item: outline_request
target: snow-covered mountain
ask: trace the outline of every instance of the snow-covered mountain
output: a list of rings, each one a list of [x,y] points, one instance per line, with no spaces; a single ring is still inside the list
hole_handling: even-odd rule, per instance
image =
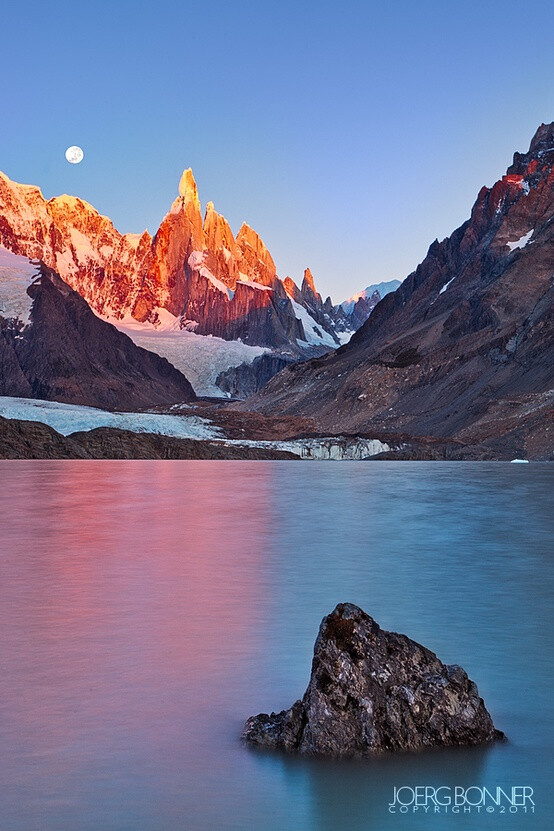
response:
[[[343,339],[336,333],[344,331],[342,310],[338,317],[329,297],[324,303],[316,289],[311,272],[307,268],[300,288],[290,277],[280,280],[272,256],[257,233],[244,222],[235,238],[226,219],[208,202],[203,217],[196,184],[190,168],[181,175],[178,195],[153,238],[146,230],[141,234],[120,234],[108,218],[82,199],[65,195],[46,200],[37,186],[17,184],[0,172],[0,243],[14,253],[43,261],[87,301],[96,313],[121,328],[138,343],[148,340],[148,347],[165,356],[200,380],[197,393],[214,395],[216,375],[240,363],[249,368],[255,358],[268,351],[288,361],[317,356],[337,347]],[[214,336],[208,349],[190,334]],[[204,358],[216,359],[210,377]]]
[[[222,395],[217,380],[232,369],[232,393],[238,395],[258,389],[278,368],[290,362],[320,356],[345,342],[365,321],[379,300],[397,285],[397,280],[368,288],[338,306],[320,296],[311,271],[306,268],[300,288],[290,277],[280,280],[272,256],[258,234],[244,222],[235,238],[227,220],[208,201],[203,217],[197,187],[190,168],[180,178],[178,194],[156,234],[120,234],[109,219],[84,200],[66,195],[46,200],[37,186],[17,184],[0,172],[0,244],[17,254],[43,261],[86,300],[95,313],[117,326],[137,343],[167,358],[190,378],[198,395]],[[211,336],[209,343],[198,336]],[[228,390],[228,377],[221,383]]]
[[[357,331],[366,321],[376,306],[386,295],[395,291],[402,284],[398,279],[371,285],[344,301],[338,306],[334,308],[333,316],[338,329],[351,334]]]
[[[364,300],[372,300],[375,294],[379,294],[379,300],[397,289],[402,282],[398,280],[390,280],[392,281],[381,282],[376,284],[372,284],[341,303],[340,305],[347,314],[352,314],[354,308],[359,301]]]
[[[141,234],[120,234],[107,217],[100,215],[88,202],[66,194],[46,201],[38,187],[17,184],[0,172],[0,243],[15,253],[42,260],[82,295],[97,313],[119,319],[130,317],[156,326],[165,311],[179,321],[179,325],[200,334],[211,334],[229,340],[241,338],[244,343],[271,347],[336,346],[332,321],[321,314],[318,321],[309,314],[323,305],[313,286],[311,275],[300,290],[292,280],[280,281],[274,261],[259,235],[244,222],[235,238],[225,218],[216,211],[212,202],[207,204],[203,220],[195,179],[190,169],[183,173],[179,186],[179,194],[154,237],[146,231]],[[298,318],[298,311],[293,302],[303,307]],[[305,296],[305,286],[308,290],[309,309]]]

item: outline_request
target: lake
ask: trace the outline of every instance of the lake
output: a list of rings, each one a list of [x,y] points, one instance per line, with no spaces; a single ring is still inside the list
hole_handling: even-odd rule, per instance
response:
[[[1,462],[0,655],[0,828],[4,831],[369,831],[436,829],[545,829],[551,826],[551,763],[554,740],[552,700],[554,677],[552,638],[554,466],[548,464],[383,462],[5,462]],[[459,749],[384,756],[356,763],[267,755],[243,747],[238,739],[246,716],[290,706],[307,687],[313,646],[321,618],[344,600],[360,605],[386,629],[402,632],[433,650],[446,663],[460,663],[476,682],[497,727],[505,731],[511,742],[486,749]],[[432,786],[533,787],[536,813],[388,813],[394,787]]]

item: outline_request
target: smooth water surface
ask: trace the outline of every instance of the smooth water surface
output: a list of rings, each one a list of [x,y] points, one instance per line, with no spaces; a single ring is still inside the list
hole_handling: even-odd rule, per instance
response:
[[[547,464],[513,465],[503,463],[79,462],[0,462],[1,535],[0,580],[0,830],[10,831],[380,831],[391,829],[546,829],[551,826],[550,773],[553,746],[551,609],[554,467]],[[385,628],[403,632],[437,652],[444,662],[461,664],[476,681],[497,726],[507,733],[511,743],[491,748],[382,756],[365,763],[336,763],[263,754],[243,748],[238,739],[247,715],[289,707],[307,686],[313,645],[321,618],[343,600],[359,604]],[[536,814],[391,815],[387,808],[395,785],[533,786]]]

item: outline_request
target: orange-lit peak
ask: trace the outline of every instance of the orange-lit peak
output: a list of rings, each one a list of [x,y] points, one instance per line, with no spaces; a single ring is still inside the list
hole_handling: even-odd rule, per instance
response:
[[[237,235],[237,243],[245,243],[249,245],[260,254],[266,253],[269,254],[266,247],[258,233],[245,222],[243,222]]]
[[[199,203],[197,187],[191,167],[184,171],[181,177],[179,185],[179,194],[187,201],[193,201]]]
[[[317,293],[313,276],[310,269],[306,268],[304,272],[304,282],[312,291],[315,295]]]
[[[286,291],[288,295],[294,299],[298,299],[297,298],[300,292],[298,287],[295,282],[290,276],[286,276],[283,282]]]

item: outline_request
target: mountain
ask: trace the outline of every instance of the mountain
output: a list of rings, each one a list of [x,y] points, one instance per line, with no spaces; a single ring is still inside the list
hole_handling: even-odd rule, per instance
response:
[[[447,239],[432,244],[423,262],[407,277],[399,288],[380,301],[365,324],[355,333],[349,343],[332,354],[286,368],[245,405],[257,411],[313,417],[322,430],[334,432],[372,433],[452,439],[464,445],[491,448],[498,457],[519,456],[550,458],[554,452],[553,398],[554,376],[553,298],[554,252],[554,124],[540,125],[526,154],[516,153],[506,174],[492,188],[482,187],[468,220]]]
[[[397,289],[402,283],[398,280],[393,280],[371,285],[341,303],[335,310],[335,319],[337,319],[341,311],[345,314],[345,319],[346,331],[355,332],[364,324],[375,307],[383,297]]]
[[[94,312],[113,323],[137,343],[165,357],[193,380],[198,395],[245,395],[260,389],[278,368],[295,361],[319,356],[343,344],[363,324],[390,284],[379,284],[338,306],[320,296],[311,271],[306,268],[300,288],[290,277],[280,280],[271,254],[257,233],[244,222],[235,238],[226,219],[208,201],[203,218],[197,186],[190,168],[182,174],[177,196],[154,237],[149,234],[122,234],[87,201],[65,195],[46,200],[37,186],[17,184],[0,172],[0,243],[12,252],[43,261],[86,300]],[[214,340],[208,347],[190,335],[211,335]],[[215,370],[211,371],[205,363],[209,358]]]
[[[67,195],[45,200],[38,187],[17,184],[0,172],[0,243],[13,252],[42,260],[85,298],[95,312],[119,320],[130,318],[156,327],[170,316],[182,327],[196,332],[273,348],[291,348],[299,356],[305,347],[318,347],[320,352],[338,346],[331,319],[321,312],[323,304],[309,276],[300,290],[289,277],[285,282],[278,278],[274,261],[259,235],[245,223],[235,238],[225,218],[208,202],[203,219],[195,180],[190,169],[181,176],[178,195],[153,238],[146,230],[143,234],[120,234],[107,217],[101,215],[86,201]]]
[[[318,294],[311,273],[307,268],[300,289],[291,278],[279,279],[273,258],[257,233],[244,222],[235,238],[226,219],[208,201],[203,218],[197,188],[190,168],[181,177],[178,194],[156,234],[120,234],[109,220],[83,199],[65,195],[46,200],[37,186],[17,184],[0,172],[0,244],[15,253],[42,260],[87,301],[94,312],[113,323],[139,344],[165,357],[194,380],[199,395],[223,395],[216,379],[233,367],[235,395],[261,388],[271,370],[290,362],[317,356],[335,348],[352,333],[352,321],[344,323],[344,313]],[[208,348],[192,335],[212,335],[213,341]],[[265,353],[272,359],[252,365],[255,359]],[[212,372],[206,364],[208,356],[216,369]]]
[[[164,358],[135,345],[131,339],[94,314],[84,299],[67,285],[53,270],[42,264],[34,265],[25,258],[0,249],[0,395],[35,398],[114,409],[130,409],[195,400],[195,394],[188,380]]]

